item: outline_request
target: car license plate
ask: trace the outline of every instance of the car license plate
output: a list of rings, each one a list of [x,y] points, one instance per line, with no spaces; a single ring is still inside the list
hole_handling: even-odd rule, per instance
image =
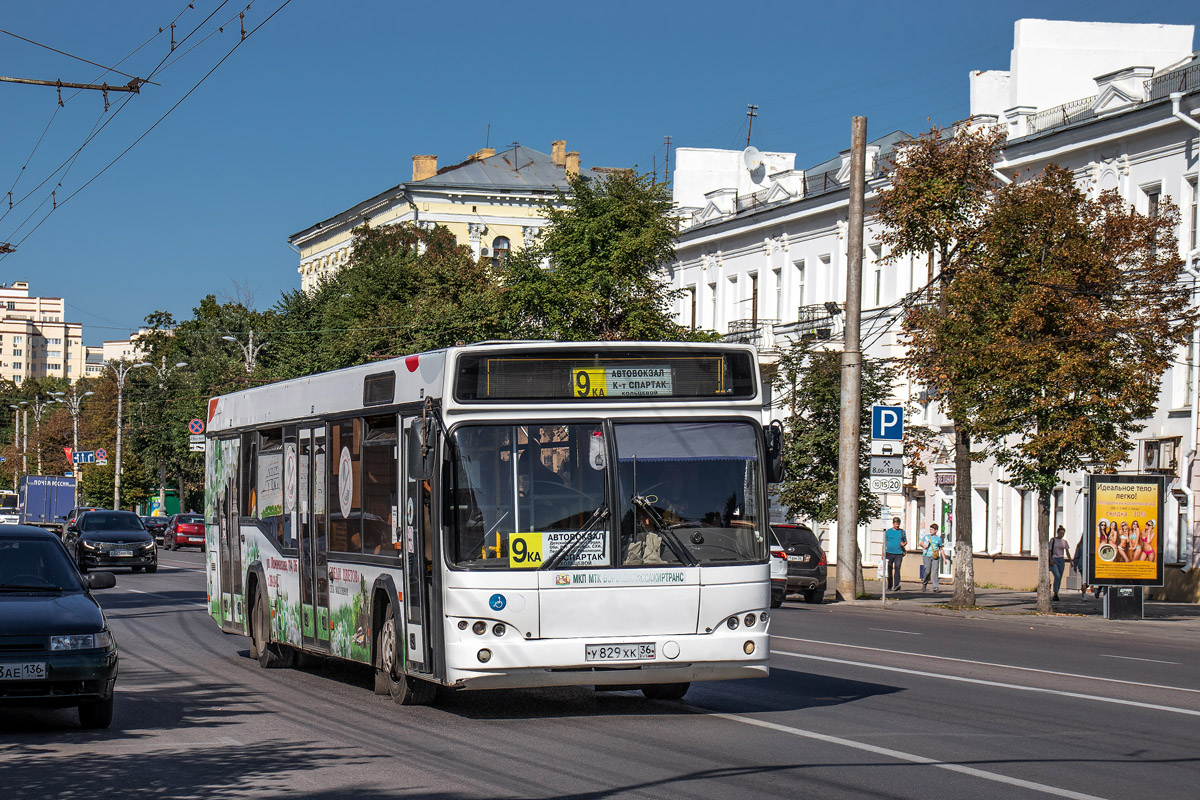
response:
[[[791,563],[806,563],[810,560],[808,555],[794,555],[792,556],[788,556],[788,561]]]
[[[129,550],[114,550],[109,553],[110,556],[117,557],[132,557],[133,553]]]
[[[656,647],[654,643],[622,643],[609,645],[600,645],[590,644],[585,646],[585,660],[590,662],[595,661],[617,661],[650,660],[655,658]]]
[[[47,675],[46,662],[31,662],[29,663],[7,664],[0,664],[0,680],[28,680],[45,679]]]

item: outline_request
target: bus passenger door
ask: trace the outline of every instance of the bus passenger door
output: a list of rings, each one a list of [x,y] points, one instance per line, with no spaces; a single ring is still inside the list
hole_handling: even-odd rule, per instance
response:
[[[300,427],[298,437],[298,475],[299,533],[298,538],[302,642],[305,647],[328,651],[330,646],[326,530],[326,473],[327,465],[325,431],[323,427]]]
[[[241,619],[235,616],[235,610],[240,603],[234,599],[239,597],[241,584],[240,576],[241,564],[239,471],[237,467],[241,457],[240,439],[211,441],[209,445],[228,448],[224,456],[231,460],[235,468],[228,471],[224,484],[220,489],[218,504],[216,510],[219,538],[216,555],[219,571],[219,598],[214,598],[213,602],[219,603],[221,627],[227,630],[240,630]]]
[[[410,673],[431,674],[433,665],[429,645],[429,581],[427,576],[432,568],[429,557],[429,545],[431,510],[430,483],[413,474],[410,465],[409,453],[422,447],[420,417],[403,417],[402,421],[403,441],[401,464],[403,508],[404,632],[405,670]]]

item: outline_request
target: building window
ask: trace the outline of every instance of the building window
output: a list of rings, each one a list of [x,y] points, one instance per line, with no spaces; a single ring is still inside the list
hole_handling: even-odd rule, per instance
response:
[[[1198,208],[1200,208],[1200,188],[1197,177],[1192,177],[1187,180],[1189,191],[1189,204],[1186,208],[1186,212],[1184,220],[1186,234],[1184,239],[1188,244],[1188,252],[1195,250],[1200,242],[1198,238]]]
[[[1037,498],[1036,492],[1029,490],[1019,490],[1020,502],[1020,555],[1031,555],[1036,512]]]
[[[19,344],[23,343],[23,336],[19,335],[13,335],[13,344]]]
[[[697,307],[697,287],[694,285],[687,287],[689,308],[690,328],[692,331],[696,331],[698,322],[697,317],[698,308]]]
[[[15,349],[12,351],[12,355],[17,356],[22,356],[23,354],[23,350],[21,349]]]
[[[775,311],[774,318],[781,321],[785,319],[784,312],[784,291],[782,275],[782,269],[774,269],[772,272],[775,288]]]
[[[491,263],[493,268],[498,269],[504,266],[510,256],[510,241],[507,237],[499,236],[494,239],[492,243],[492,254]]]
[[[751,320],[753,325],[757,328],[758,318],[758,273],[749,273],[751,297],[749,299],[751,307]]]
[[[7,310],[16,310],[16,303],[13,301],[7,301],[6,306]]]
[[[46,357],[51,358],[62,358],[62,351],[46,351]]]
[[[708,284],[709,297],[710,296],[711,329],[716,330],[718,325],[717,320],[718,303],[717,286],[716,282]]]
[[[62,338],[51,338],[47,340],[49,344],[54,345],[62,345]]]

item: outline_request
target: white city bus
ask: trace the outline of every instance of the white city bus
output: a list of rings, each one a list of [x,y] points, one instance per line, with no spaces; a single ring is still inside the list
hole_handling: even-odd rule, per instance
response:
[[[751,347],[717,344],[500,342],[450,348],[262,386],[209,400],[206,454],[207,571],[211,614],[224,630],[251,636],[251,654],[265,666],[287,664],[298,650],[374,665],[377,691],[406,704],[430,702],[438,685],[461,689],[577,685],[639,687],[650,698],[681,698],[691,682],[766,676],[769,583],[766,480],[779,472],[779,430],[760,426],[762,399],[756,355]]]

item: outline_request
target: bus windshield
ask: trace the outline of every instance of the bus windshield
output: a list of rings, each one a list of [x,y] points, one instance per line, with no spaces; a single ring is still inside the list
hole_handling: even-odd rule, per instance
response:
[[[18,494],[6,492],[4,493],[0,493],[0,511],[10,511],[18,509]]]
[[[766,559],[766,542],[758,512],[758,456],[754,426],[738,422],[614,423],[610,443],[604,425],[598,422],[551,425],[473,425],[459,427],[454,434],[454,457],[446,499],[450,532],[450,559],[460,567],[514,569],[739,564],[760,562]],[[607,497],[611,473],[616,469],[617,500]]]

